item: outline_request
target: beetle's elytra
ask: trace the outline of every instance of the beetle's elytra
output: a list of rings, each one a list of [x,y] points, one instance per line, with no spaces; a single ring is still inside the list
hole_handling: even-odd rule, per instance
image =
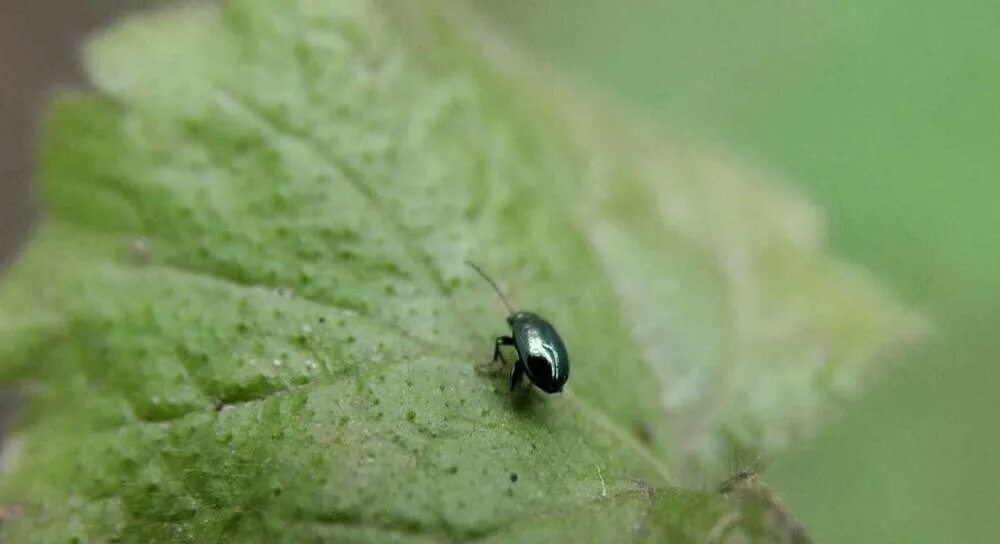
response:
[[[507,321],[511,328],[511,336],[500,336],[496,338],[493,356],[493,362],[499,360],[506,364],[506,360],[501,352],[501,346],[513,346],[519,358],[514,363],[511,375],[511,391],[515,388],[525,376],[537,387],[547,393],[556,393],[561,391],[569,376],[569,359],[564,343],[555,328],[546,320],[537,314],[525,311],[514,311],[495,282],[486,273],[473,263],[466,262],[491,285],[510,312]]]

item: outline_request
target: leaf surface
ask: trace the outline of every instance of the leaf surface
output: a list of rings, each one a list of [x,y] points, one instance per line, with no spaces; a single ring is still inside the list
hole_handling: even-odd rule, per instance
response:
[[[0,374],[22,383],[28,399],[21,429],[8,447],[1,493],[24,512],[2,525],[10,541],[471,541],[702,541],[729,537],[796,542],[774,498],[760,492],[737,499],[679,485],[723,478],[731,452],[772,453],[810,432],[837,398],[853,393],[870,365],[915,324],[862,275],[822,253],[814,211],[738,164],[651,138],[559,86],[512,69],[512,58],[466,31],[475,24],[451,4],[233,0],[221,7],[189,6],[131,19],[90,43],[86,58],[96,91],[62,97],[52,106],[43,141],[41,173],[49,216],[0,292]],[[563,395],[507,391],[507,376],[485,368],[494,336],[504,333],[503,310],[487,286],[463,263],[468,258],[495,274],[516,306],[538,311],[557,325],[571,351],[573,377]]]

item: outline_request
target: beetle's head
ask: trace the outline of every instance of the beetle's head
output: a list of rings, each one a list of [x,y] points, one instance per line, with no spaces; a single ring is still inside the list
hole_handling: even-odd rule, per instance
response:
[[[521,319],[525,316],[525,312],[521,311],[515,311],[508,315],[506,320],[509,325],[513,326],[514,322]]]

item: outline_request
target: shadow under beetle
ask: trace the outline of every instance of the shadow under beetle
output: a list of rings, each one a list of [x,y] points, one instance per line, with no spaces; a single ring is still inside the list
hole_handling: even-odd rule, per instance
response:
[[[510,389],[513,390],[525,376],[537,387],[547,393],[561,392],[569,376],[569,358],[563,342],[556,330],[547,320],[532,312],[514,310],[492,278],[472,262],[465,262],[491,285],[510,313],[506,320],[511,328],[511,336],[500,336],[496,338],[492,362],[499,360],[506,366],[507,362],[500,350],[502,346],[514,346],[518,356],[512,369]]]

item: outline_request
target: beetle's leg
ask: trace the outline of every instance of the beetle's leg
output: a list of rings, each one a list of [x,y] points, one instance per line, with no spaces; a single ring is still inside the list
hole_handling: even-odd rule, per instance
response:
[[[510,389],[512,392],[521,381],[523,377],[524,373],[524,367],[522,362],[520,358],[515,362],[512,372],[511,377],[511,382]]]
[[[507,362],[500,350],[501,346],[512,346],[516,344],[513,338],[508,336],[501,336],[496,338],[495,343],[495,348],[493,356],[493,360],[494,364],[498,359],[506,366]]]
[[[494,374],[507,366],[507,362],[501,351],[501,346],[511,346],[516,345],[512,337],[504,336],[495,338],[495,347],[491,362],[489,363],[484,362],[477,364],[477,370],[490,374]]]

